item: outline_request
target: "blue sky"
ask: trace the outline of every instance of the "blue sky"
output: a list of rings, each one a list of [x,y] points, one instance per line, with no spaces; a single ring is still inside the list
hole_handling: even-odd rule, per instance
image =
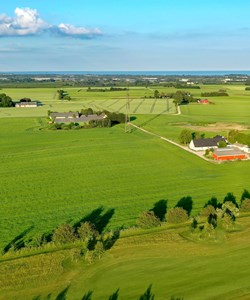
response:
[[[48,1],[29,0],[25,1],[11,0],[0,4],[0,71],[57,71],[140,70],[250,70],[250,1],[246,0],[231,1],[219,0],[202,1],[198,0],[95,0],[58,0]]]

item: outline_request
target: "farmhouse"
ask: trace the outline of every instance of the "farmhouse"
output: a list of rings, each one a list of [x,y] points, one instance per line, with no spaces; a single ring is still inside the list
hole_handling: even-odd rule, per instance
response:
[[[28,102],[19,102],[15,104],[15,107],[38,107],[38,103],[35,101],[30,101]]]
[[[88,116],[83,115],[79,115],[79,113],[77,112],[71,112],[69,113],[52,113],[51,112],[50,117],[54,123],[87,123],[91,121],[103,120],[103,119],[107,118],[107,115],[105,113],[99,114],[101,115],[94,114],[86,115]]]
[[[248,159],[248,154],[239,149],[235,147],[225,147],[227,148],[223,148],[215,149],[213,154],[213,158],[218,161],[226,161],[239,160]]]
[[[225,137],[218,135],[213,138],[195,139],[192,140],[189,145],[189,148],[195,151],[202,151],[206,150],[210,148],[218,148],[218,143],[222,141],[226,142],[227,144],[227,141]]]

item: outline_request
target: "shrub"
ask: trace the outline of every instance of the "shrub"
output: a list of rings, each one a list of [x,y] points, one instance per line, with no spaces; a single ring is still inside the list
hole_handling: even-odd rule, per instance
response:
[[[216,213],[216,211],[214,207],[215,206],[209,205],[208,205],[202,209],[200,213],[200,216],[205,217],[209,217],[212,213],[212,215]]]
[[[249,212],[250,210],[250,199],[246,199],[242,201],[240,209],[242,212]]]
[[[181,207],[177,207],[170,209],[167,213],[167,222],[176,224],[186,222],[188,219],[188,214],[186,210]]]
[[[161,225],[161,223],[160,221],[155,215],[152,211],[146,211],[141,214],[137,220],[136,224],[137,224],[138,227],[145,229],[156,227]]]
[[[99,234],[94,225],[90,222],[83,222],[85,223],[81,223],[80,227],[77,230],[78,235],[79,237],[82,241],[86,241],[88,242],[94,240],[98,235]]]
[[[64,244],[74,242],[76,238],[75,233],[73,227],[69,224],[63,224],[56,228],[55,230],[52,237],[52,241],[56,242],[54,243],[59,243]]]

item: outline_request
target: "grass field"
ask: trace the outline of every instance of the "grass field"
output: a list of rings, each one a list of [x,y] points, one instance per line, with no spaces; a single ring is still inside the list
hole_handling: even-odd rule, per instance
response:
[[[151,284],[156,300],[170,300],[171,296],[182,297],[186,300],[204,300],[217,299],[230,300],[235,299],[248,300],[250,295],[249,274],[249,240],[250,236],[249,217],[245,217],[238,220],[238,230],[227,235],[227,241],[209,242],[194,242],[182,236],[188,230],[188,226],[182,226],[171,229],[166,226],[159,229],[144,231],[125,232],[112,249],[105,253],[101,259],[89,265],[81,261],[76,262],[72,260],[73,254],[72,250],[60,251],[56,253],[47,254],[1,263],[0,268],[0,274],[1,300],[10,299],[22,300],[27,299],[33,299],[39,295],[42,300],[51,293],[51,299],[60,299],[56,297],[64,290],[66,297],[61,299],[80,300],[89,291],[93,291],[93,300],[107,300],[111,294],[119,288],[119,299],[136,300],[146,289]],[[42,269],[38,277],[36,274]]]
[[[24,231],[30,229],[29,235],[51,231],[59,224],[67,222],[73,224],[98,207],[103,207],[103,210],[114,209],[114,214],[106,228],[134,225],[136,219],[140,213],[153,207],[154,203],[162,199],[168,200],[168,208],[173,207],[181,197],[190,195],[193,199],[193,213],[197,213],[212,196],[217,196],[221,202],[228,191],[234,193],[238,200],[244,188],[250,190],[249,179],[250,161],[229,163],[217,165],[205,161],[157,138],[135,130],[130,134],[125,134],[123,124],[110,128],[73,131],[57,131],[39,130],[46,122],[47,110],[60,111],[79,110],[84,107],[124,112],[128,92],[107,92],[103,93],[89,92],[80,88],[65,88],[72,97],[72,101],[55,100],[56,89],[31,89],[1,89],[15,100],[26,97],[42,101],[44,105],[37,108],[0,108],[0,177],[1,181],[0,198],[0,250]],[[127,299],[131,299],[145,290],[148,284],[153,283],[160,299],[165,299],[164,295],[185,296],[185,299],[244,299],[244,290],[249,296],[248,277],[243,268],[248,264],[248,245],[246,244],[248,231],[243,231],[242,235],[232,237],[232,247],[224,248],[198,245],[182,240],[171,243],[162,241],[156,243],[152,250],[149,242],[144,243],[139,239],[135,243],[143,245],[134,249],[132,244],[119,246],[120,241],[104,258],[100,263],[89,267],[87,272],[79,275],[79,280],[74,281],[78,294],[69,289],[70,299],[78,299],[79,294],[89,289],[93,289],[98,300],[120,287],[122,296],[128,290]],[[142,88],[130,88],[131,112],[135,123],[151,131],[177,141],[182,127],[199,126],[205,130],[208,136],[215,134],[214,128],[210,132],[209,124],[216,126],[220,123],[227,124],[227,129],[218,128],[218,133],[227,134],[228,128],[241,125],[245,130],[250,131],[250,92],[245,91],[243,86],[205,86],[200,90],[190,91],[197,97],[204,91],[214,91],[227,87],[230,97],[214,97],[210,99],[215,105],[204,105],[192,104],[181,107],[181,115],[176,115],[175,107],[171,101],[167,111],[167,100],[146,98],[153,95],[153,90]],[[62,262],[55,259],[55,273],[49,273],[44,292],[57,291],[65,287],[65,277],[70,283],[72,278],[69,269],[64,275],[57,266]],[[226,270],[236,270],[232,260],[228,259],[234,255],[239,266],[241,283]],[[206,292],[207,298],[202,298],[200,286],[194,279],[198,277],[204,280],[203,288]],[[28,300],[38,292],[35,282],[39,279],[34,279],[32,292],[24,292]],[[190,256],[179,256],[173,261],[172,255],[180,253],[184,244]],[[9,300],[17,294],[9,286],[8,293]],[[113,280],[109,290],[103,289],[107,284],[107,277]],[[217,292],[211,287],[217,279],[220,285]],[[132,291],[131,286],[135,277],[138,278],[136,288]],[[169,93],[175,89],[156,87],[158,89]],[[47,282],[48,277],[54,280],[51,286]],[[218,272],[216,265],[221,272],[214,277],[214,272]],[[157,274],[156,280],[149,274]],[[131,283],[126,280],[129,275],[131,279]],[[183,269],[183,264],[190,266]],[[227,286],[231,287],[226,294]]]

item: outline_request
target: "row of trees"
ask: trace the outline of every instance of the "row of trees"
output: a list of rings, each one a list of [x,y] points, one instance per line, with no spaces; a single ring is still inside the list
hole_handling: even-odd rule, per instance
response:
[[[243,133],[237,130],[230,130],[228,135],[228,139],[230,143],[236,143],[236,142],[246,145],[250,146],[250,134]]]
[[[239,214],[239,211],[244,212],[250,212],[250,193],[246,190],[244,190],[241,197],[240,204],[237,203],[236,198],[232,193],[228,193],[225,197],[222,203],[218,202],[217,198],[213,197],[208,201],[198,215],[194,217],[191,226],[193,230],[196,229],[200,232],[209,228],[210,231],[217,228],[222,228],[227,229],[233,226]],[[175,224],[186,222],[190,219],[193,203],[192,198],[189,196],[180,199],[174,208],[167,210],[167,200],[162,200],[157,204],[158,209],[154,208],[148,211],[141,213],[136,222],[137,226],[144,229],[160,226],[165,222]]]
[[[214,97],[225,96],[229,96],[227,92],[223,90],[219,90],[221,91],[207,92],[205,92],[201,93],[201,97]]]

